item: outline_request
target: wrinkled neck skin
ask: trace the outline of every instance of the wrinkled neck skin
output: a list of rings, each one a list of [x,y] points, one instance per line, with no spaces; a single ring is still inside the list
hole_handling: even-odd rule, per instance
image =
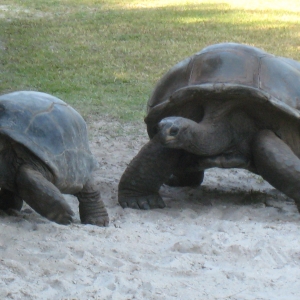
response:
[[[252,138],[259,128],[255,122],[242,107],[238,107],[234,101],[221,103],[220,102],[210,102],[204,109],[204,118],[198,123],[190,119],[181,117],[168,117],[160,121],[158,125],[162,144],[167,147],[171,148],[182,149],[188,152],[204,157],[214,157],[220,155],[241,155],[247,159],[251,159],[251,154],[250,143]]]
[[[224,152],[231,146],[232,142],[232,133],[230,127],[230,122],[228,119],[228,113],[231,109],[231,105],[227,104],[211,103],[205,107],[205,112],[202,121],[198,123],[191,120],[187,120],[187,128],[184,132],[184,136],[180,137],[184,140],[184,150],[191,152],[197,155],[206,156],[214,156]]]
[[[226,122],[226,120],[213,120],[210,118],[205,118],[201,123],[197,123],[193,121],[189,120],[189,126],[185,133],[185,143],[183,143],[183,149],[194,154],[204,156],[211,156],[218,155],[224,152],[232,146],[232,136],[230,128],[230,123]]]

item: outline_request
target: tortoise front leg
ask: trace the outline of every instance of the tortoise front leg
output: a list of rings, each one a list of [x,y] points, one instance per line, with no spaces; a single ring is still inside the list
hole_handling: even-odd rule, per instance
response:
[[[263,178],[280,191],[295,200],[297,207],[300,213],[300,160],[286,143],[279,138],[270,130],[264,130],[259,132],[255,138],[252,145],[252,151],[255,165],[258,172]]]
[[[137,209],[164,208],[165,204],[158,192],[161,186],[173,173],[176,167],[179,158],[183,150],[165,148],[160,143],[156,141],[156,137],[155,137],[145,145],[130,163],[120,179],[118,190],[118,200],[121,206],[124,208],[128,207]]]
[[[39,172],[33,169],[28,165],[22,165],[19,169],[16,175],[16,182],[17,194],[30,206],[37,212],[48,219],[57,223],[62,224],[68,224],[72,222],[73,213],[71,209],[65,200],[63,196],[59,190]]]
[[[108,226],[109,222],[109,219],[107,211],[101,198],[100,192],[96,185],[90,179],[84,186],[80,192],[75,195],[79,201],[79,210],[81,222],[84,224],[89,224],[101,226]]]

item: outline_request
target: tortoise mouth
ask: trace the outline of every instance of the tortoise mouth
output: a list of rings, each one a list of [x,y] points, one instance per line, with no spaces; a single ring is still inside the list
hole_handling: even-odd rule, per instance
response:
[[[159,141],[162,146],[168,148],[176,148],[176,139],[174,138],[160,138],[160,141]]]
[[[170,129],[165,131],[161,131],[158,133],[159,137],[159,139],[160,143],[166,145],[170,144],[174,141],[176,140],[176,136],[173,136],[169,134]]]
[[[177,138],[173,136],[167,136],[165,137],[164,138],[164,144],[169,144]]]

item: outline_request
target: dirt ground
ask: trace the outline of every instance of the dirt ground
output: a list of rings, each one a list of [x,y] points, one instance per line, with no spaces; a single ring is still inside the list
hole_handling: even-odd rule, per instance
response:
[[[16,217],[0,212],[0,299],[102,299],[148,299],[217,300],[221,299],[250,300],[298,300],[300,293],[300,216],[293,201],[278,192],[260,178],[243,170],[231,170],[211,169],[206,172],[203,186],[194,189],[162,187],[161,193],[167,205],[164,209],[141,211],[121,208],[117,201],[117,188],[119,179],[126,166],[147,140],[144,123],[123,126],[117,122],[100,121],[89,124],[91,147],[100,165],[95,175],[110,216],[110,225],[106,228],[80,224],[77,199],[71,196],[65,196],[76,214],[72,226],[63,226],[50,222],[32,211],[28,206],[24,206],[20,216]]]

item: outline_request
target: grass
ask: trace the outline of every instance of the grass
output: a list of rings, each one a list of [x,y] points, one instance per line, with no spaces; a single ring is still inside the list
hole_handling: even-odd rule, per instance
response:
[[[124,1],[108,0],[1,0],[0,9],[0,93],[16,90],[39,90],[58,96],[73,106],[87,118],[103,116],[124,121],[141,121],[145,114],[146,102],[157,80],[174,64],[210,44],[225,42],[235,42],[253,45],[275,54],[300,60],[300,12],[298,0],[271,0],[267,1],[251,0],[213,0],[209,1],[159,0],[147,1],[130,0]]]

